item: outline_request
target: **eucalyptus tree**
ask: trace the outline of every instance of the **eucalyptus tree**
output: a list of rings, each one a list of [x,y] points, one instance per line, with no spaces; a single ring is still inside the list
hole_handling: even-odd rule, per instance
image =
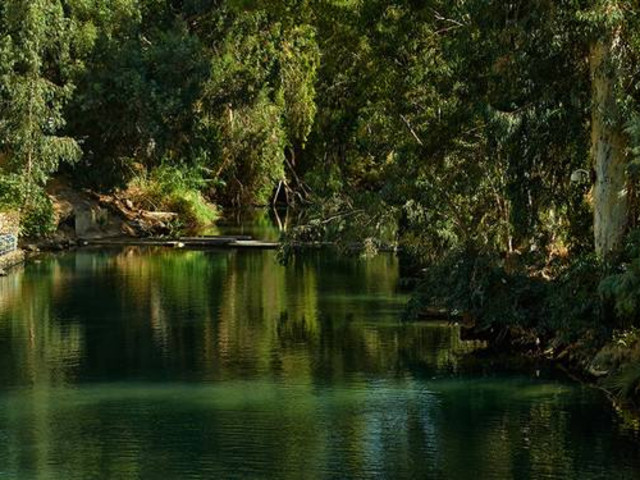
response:
[[[0,153],[4,159],[2,166],[2,184],[5,201],[10,201],[22,205],[27,217],[47,204],[41,190],[50,174],[56,171],[60,162],[74,162],[80,157],[80,150],[75,140],[58,134],[65,125],[63,109],[73,92],[73,85],[70,80],[73,61],[71,48],[73,28],[72,21],[65,12],[64,2],[56,0],[35,0],[27,2],[20,0],[5,0],[0,6]],[[46,220],[46,216],[35,221]]]
[[[303,150],[316,114],[315,85],[319,54],[313,26],[308,22],[309,10],[306,2],[287,1],[269,2],[250,2],[225,2],[217,8],[202,12],[201,20],[194,30],[207,50],[210,64],[210,76],[203,86],[203,95],[200,101],[202,130],[217,140],[218,163],[213,170],[220,183],[218,198],[239,205],[269,203],[278,184],[286,184],[297,181],[296,153]]]
[[[632,189],[632,180],[628,177],[630,158],[628,154],[632,139],[627,133],[634,133],[634,120],[638,114],[639,87],[637,78],[640,72],[638,68],[640,27],[640,3],[632,0],[600,0],[581,12],[581,17],[588,28],[590,46],[589,57],[592,85],[591,147],[595,181],[593,192],[594,206],[594,231],[596,252],[603,258],[620,249],[629,226]]]
[[[78,175],[89,174],[105,187],[125,183],[138,168],[152,169],[163,163],[190,170],[208,186],[207,193],[220,203],[268,203],[278,184],[295,179],[295,153],[303,149],[315,115],[315,78],[319,55],[305,2],[186,1],[182,2],[114,0],[110,2],[79,2],[73,12],[96,27],[94,47],[87,57],[84,70],[77,77],[78,88],[68,113],[72,120],[68,130],[84,141],[85,159]]]
[[[582,222],[587,208],[581,193],[568,183],[572,170],[587,167],[588,139],[584,126],[588,116],[588,72],[584,60],[586,56],[575,8],[570,2],[531,1],[527,2],[413,2],[400,0],[391,2],[326,2],[316,8],[320,47],[323,53],[318,90],[318,115],[310,145],[316,159],[308,174],[321,190],[338,191],[352,199],[362,192],[365,206],[374,197],[402,216],[407,239],[434,260],[450,250],[465,246],[501,252],[534,248],[542,252],[547,245],[560,242],[571,246],[570,231],[574,224]]]
[[[163,162],[188,164],[198,153],[197,140],[193,134],[198,114],[196,105],[201,92],[201,86],[207,77],[207,59],[196,36],[192,35],[180,11],[176,11],[166,2],[140,2],[136,0],[109,0],[111,1],[73,2],[71,7],[73,15],[92,27],[94,34],[93,42],[84,59],[84,68],[76,74],[77,89],[66,113],[70,120],[68,129],[75,137],[83,140],[84,160],[76,171],[78,177],[103,187],[125,184],[138,166],[151,169]]]

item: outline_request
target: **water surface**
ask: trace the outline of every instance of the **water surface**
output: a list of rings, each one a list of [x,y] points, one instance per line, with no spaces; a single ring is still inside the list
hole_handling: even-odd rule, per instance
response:
[[[600,394],[552,372],[469,357],[476,346],[459,341],[456,329],[444,324],[403,324],[398,321],[406,298],[398,289],[398,263],[391,255],[370,260],[338,259],[328,252],[308,255],[283,268],[271,252],[181,251],[132,248],[111,251],[87,250],[48,257],[0,281],[0,478],[84,479],[89,478],[351,478],[543,479],[640,478],[640,445],[635,433],[624,425]]]

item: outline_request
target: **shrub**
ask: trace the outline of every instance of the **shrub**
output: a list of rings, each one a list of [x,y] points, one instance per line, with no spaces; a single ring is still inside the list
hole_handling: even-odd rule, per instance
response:
[[[18,175],[10,174],[2,174],[0,178],[0,209],[20,211],[21,216],[20,235],[24,237],[35,238],[46,236],[54,232],[56,228],[55,214],[52,201],[43,189],[35,185],[28,186]]]
[[[55,219],[55,215],[52,201],[43,190],[36,195],[25,205],[21,211],[21,217],[22,221],[20,234],[25,237],[32,238],[38,238],[46,236],[55,232],[57,225]]]
[[[602,311],[602,301],[597,293],[602,274],[601,264],[592,256],[579,257],[572,262],[550,268],[543,274],[541,269],[528,267],[525,259],[520,259],[521,265],[510,258],[504,258],[496,254],[481,254],[471,251],[460,250],[449,255],[426,269],[426,275],[409,306],[408,317],[415,316],[425,305],[439,307],[468,314],[475,319],[478,327],[498,326],[524,328],[544,337],[553,336],[564,342],[571,342],[588,331],[597,333],[596,338],[603,339],[607,325],[601,325]]]
[[[608,301],[614,307],[618,322],[625,327],[638,326],[640,322],[640,229],[635,229],[629,233],[623,254],[614,265],[609,275],[604,278],[600,285],[599,290],[604,299]]]
[[[179,217],[176,226],[191,229],[198,229],[212,224],[218,217],[218,212],[215,206],[208,202],[201,190],[207,185],[201,173],[196,170],[163,165],[151,171],[137,174],[129,183],[126,192],[129,199],[140,207],[152,211],[168,211],[177,213]]]

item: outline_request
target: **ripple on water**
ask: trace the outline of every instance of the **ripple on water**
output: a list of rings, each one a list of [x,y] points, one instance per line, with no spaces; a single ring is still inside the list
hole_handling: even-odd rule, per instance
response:
[[[135,248],[108,252],[86,251],[50,257],[0,281],[0,478],[396,478],[547,479],[636,478],[640,463],[637,437],[623,428],[601,395],[546,372],[536,375],[464,356],[477,346],[460,341],[455,328],[445,324],[401,324],[399,320],[406,297],[397,292],[399,273],[396,259],[347,260],[321,254],[300,258],[285,268],[276,262],[272,252],[183,252]]]

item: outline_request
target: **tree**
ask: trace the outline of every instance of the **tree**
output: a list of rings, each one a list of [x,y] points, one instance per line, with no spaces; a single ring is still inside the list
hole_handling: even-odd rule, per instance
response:
[[[591,153],[596,183],[593,189],[595,250],[600,257],[606,258],[621,248],[629,223],[629,180],[627,176],[629,139],[625,131],[625,125],[630,119],[625,117],[621,105],[630,99],[624,85],[634,85],[633,75],[628,75],[623,65],[629,60],[629,50],[633,48],[633,37],[637,35],[637,15],[634,11],[638,2],[601,0],[583,15],[591,27],[591,41],[589,59],[592,87]]]
[[[2,167],[2,181],[4,193],[12,196],[13,201],[23,205],[26,216],[41,207],[43,201],[42,189],[50,174],[56,170],[60,162],[74,162],[80,157],[80,150],[76,141],[70,137],[58,136],[64,125],[63,108],[73,92],[73,86],[68,75],[72,66],[71,51],[71,20],[65,13],[62,0],[35,0],[27,2],[19,0],[5,0],[0,7],[0,149],[6,160]]]
[[[211,74],[204,86],[200,104],[202,109],[200,119],[201,130],[217,140],[217,165],[210,166],[220,184],[216,192],[218,200],[238,207],[269,204],[278,184],[287,184],[287,178],[296,178],[294,152],[303,150],[316,115],[315,84],[319,53],[314,29],[305,19],[307,12],[303,2],[257,2],[229,2],[219,8],[204,12],[195,31],[205,46],[210,63]]]

